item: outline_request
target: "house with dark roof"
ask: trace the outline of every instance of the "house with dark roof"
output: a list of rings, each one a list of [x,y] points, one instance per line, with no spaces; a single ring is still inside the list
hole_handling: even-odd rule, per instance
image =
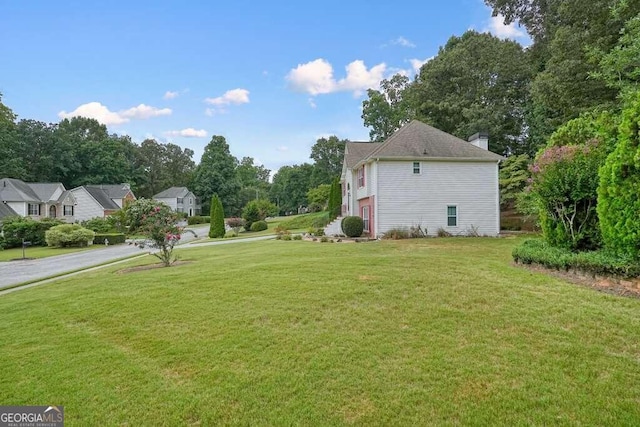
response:
[[[19,179],[4,178],[0,180],[0,201],[2,205],[0,209],[0,218],[17,215],[36,219],[53,218],[61,219],[67,222],[75,222],[74,212],[76,201],[72,194],[66,189],[62,183],[27,183]]]
[[[171,207],[175,212],[186,213],[189,217],[201,214],[201,207],[200,200],[186,187],[172,187],[153,196],[153,199],[164,203]]]
[[[123,208],[129,202],[137,200],[128,183],[124,184],[108,185],[104,184],[100,185],[90,185],[78,187],[70,190],[77,201],[77,208],[75,212],[76,221],[83,221],[97,217],[103,218]]]
[[[372,237],[380,237],[389,230],[419,226],[429,235],[436,235],[443,231],[455,235],[474,234],[496,236],[500,231],[498,167],[502,157],[488,150],[488,135],[484,133],[474,135],[465,141],[414,119],[381,143],[350,142],[346,144],[341,178],[342,190],[342,216],[359,216],[363,218],[365,229]],[[328,226],[326,230],[327,234],[335,234],[337,222]]]

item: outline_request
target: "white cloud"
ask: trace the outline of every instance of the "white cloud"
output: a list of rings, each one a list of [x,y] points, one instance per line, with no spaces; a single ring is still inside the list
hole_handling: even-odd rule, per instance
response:
[[[390,44],[394,45],[398,45],[404,47],[408,47],[413,48],[417,46],[412,42],[402,36],[399,37],[391,41]]]
[[[193,128],[185,128],[187,129],[169,131],[164,133],[166,136],[175,137],[182,136],[180,137],[197,138],[202,138],[207,136],[207,131],[203,130],[197,130]]]
[[[116,125],[129,122],[132,119],[146,119],[157,116],[170,115],[173,111],[168,108],[161,109],[143,104],[124,110],[117,112],[110,111],[107,107],[98,102],[91,102],[81,105],[71,112],[61,111],[57,114],[61,119],[74,117],[78,116],[96,119],[96,120],[105,125]]]
[[[286,146],[278,146],[277,149],[277,151],[281,152],[285,152],[289,150],[290,149]]]
[[[305,64],[300,64],[295,68],[290,71],[286,77],[289,83],[290,88],[296,91],[307,93],[311,95],[325,94],[344,91],[351,92],[358,96],[367,89],[372,88],[377,88],[380,82],[384,77],[386,69],[386,64],[382,63],[374,66],[369,70],[362,60],[355,60],[346,66],[346,76],[338,81],[334,78],[332,65],[326,60],[320,58]]]
[[[423,60],[417,59],[410,59],[409,61],[415,74],[418,74],[422,66],[423,65],[428,62],[435,57],[432,56]]]
[[[168,100],[173,99],[179,96],[180,93],[177,91],[168,91],[164,93],[163,99]]]
[[[513,22],[507,25],[504,24],[504,18],[501,14],[490,18],[488,26],[485,30],[500,38],[505,39],[512,39],[528,37],[527,36],[526,32],[521,29]]]
[[[245,104],[250,102],[249,97],[249,91],[245,89],[237,88],[238,89],[229,90],[221,96],[214,98],[206,98],[204,102],[208,104],[217,106]]]
[[[314,98],[310,98],[309,97],[308,102],[311,108],[315,109],[317,106],[315,102]]]

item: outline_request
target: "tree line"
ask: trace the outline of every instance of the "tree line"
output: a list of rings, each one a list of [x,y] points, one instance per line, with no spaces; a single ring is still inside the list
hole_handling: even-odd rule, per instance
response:
[[[2,94],[0,94],[0,174],[4,177],[20,179],[26,182],[61,182],[68,188],[96,184],[129,183],[137,197],[149,198],[163,190],[173,186],[188,186],[202,201],[202,212],[209,212],[211,197],[216,195],[221,199],[225,216],[239,216],[247,203],[254,199],[268,200],[276,204],[281,213],[297,212],[299,207],[308,205],[307,193],[316,186],[329,185],[334,177],[340,174],[345,141],[336,137],[320,138],[312,148],[310,158],[314,162],[282,167],[270,179],[271,171],[262,165],[257,165],[252,157],[237,158],[231,154],[229,145],[223,136],[214,135],[208,144],[198,165],[193,159],[194,151],[171,143],[162,143],[149,138],[137,144],[128,136],[108,132],[107,127],[94,119],[78,117],[63,120],[58,123],[47,123],[30,119],[18,119],[11,109],[2,103]]]

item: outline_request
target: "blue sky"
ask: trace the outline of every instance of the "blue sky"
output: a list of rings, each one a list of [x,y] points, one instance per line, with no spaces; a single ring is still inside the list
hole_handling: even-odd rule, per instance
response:
[[[471,28],[528,43],[525,31],[515,26],[504,26],[480,0],[452,0],[444,2],[406,1],[400,3],[369,1],[327,1],[315,3],[273,0],[269,2],[169,1],[21,1],[0,3],[0,87],[4,101],[19,117],[54,122],[71,115],[92,116],[108,126],[110,132],[130,135],[137,143],[148,137],[194,149],[196,162],[212,135],[224,135],[235,157],[251,156],[275,172],[280,166],[308,161],[311,147],[319,137],[332,135],[353,140],[368,140],[368,130],[362,125],[361,108],[368,87],[376,88],[380,80],[401,71],[413,76],[418,65],[434,55],[451,35],[459,35]]]

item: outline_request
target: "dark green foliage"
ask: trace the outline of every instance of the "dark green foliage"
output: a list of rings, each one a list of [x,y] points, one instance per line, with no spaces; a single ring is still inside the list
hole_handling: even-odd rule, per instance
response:
[[[636,258],[640,257],[640,107],[640,92],[637,92],[634,99],[624,111],[623,120],[620,126],[620,135],[618,144],[615,150],[608,156],[604,165],[600,171],[600,186],[598,190],[598,212],[603,239],[607,248],[615,252],[627,254]]]
[[[267,200],[261,199],[263,200],[252,200],[243,208],[242,217],[245,222],[244,226],[247,231],[251,230],[251,227],[254,222],[266,219],[268,217],[277,215],[277,208],[274,204]]]
[[[307,192],[313,187],[312,182],[313,166],[306,163],[301,165],[285,166],[281,167],[274,176],[270,192],[270,199],[276,201],[280,212],[289,215],[297,213],[300,206],[306,206],[307,202]]]
[[[61,248],[66,247],[83,247],[88,246],[88,243],[93,241],[96,233],[91,230],[87,229],[78,224],[62,224],[50,228],[50,229],[45,232],[45,239],[48,246]]]
[[[329,202],[328,206],[329,216],[329,220],[331,221],[338,217],[341,213],[342,201],[342,196],[340,182],[338,178],[336,178],[332,181],[329,196]]]
[[[4,247],[7,248],[21,247],[23,238],[34,246],[46,246],[45,234],[51,227],[63,224],[62,221],[47,218],[40,221],[37,221],[30,218],[16,217],[4,218],[2,228],[5,240]]]
[[[309,204],[309,208],[314,212],[318,211],[323,210],[327,207],[330,196],[331,188],[331,184],[323,184],[311,189],[307,193],[307,200]],[[318,207],[317,209],[314,207]]]
[[[109,219],[96,217],[82,222],[82,226],[95,232],[103,234],[106,233],[112,233],[114,228],[111,221]]]
[[[403,125],[409,122],[415,115],[411,97],[412,91],[406,89],[411,86],[409,78],[405,75],[397,74],[387,80],[385,78],[380,84],[380,90],[368,89],[367,93],[368,99],[363,101],[362,118],[364,122],[364,126],[371,128],[369,135],[372,142],[381,142],[385,140]]]
[[[268,229],[268,225],[266,221],[260,220],[253,222],[250,228],[250,231],[254,232],[263,231]]]
[[[187,218],[187,224],[190,225],[205,224],[210,223],[210,216],[193,216]]]
[[[224,212],[221,200],[219,199],[217,195],[214,195],[211,200],[210,215],[210,223],[209,238],[223,238],[226,232],[224,220]]]
[[[310,185],[313,187],[323,184],[330,184],[334,178],[341,174],[346,140],[340,140],[335,135],[328,138],[321,138],[313,145],[310,157],[314,162]]]
[[[5,239],[3,235],[1,233],[0,236],[0,250],[3,250],[5,247]]]
[[[526,154],[510,156],[500,163],[499,177],[500,199],[500,203],[503,208],[512,206],[515,202],[518,196],[524,189],[527,185],[531,174],[529,168],[531,161],[530,157]]]
[[[96,233],[92,242],[97,245],[105,245],[105,239],[107,239],[109,245],[122,244],[126,242],[126,235],[122,233]]]
[[[603,250],[577,253],[569,250],[550,245],[542,240],[538,239],[530,239],[515,247],[512,253],[514,261],[524,264],[538,264],[548,268],[564,271],[575,270],[594,275],[610,275],[628,278],[640,276],[640,264],[630,255],[617,255]]]
[[[343,219],[341,224],[344,234],[348,237],[358,237],[362,236],[364,227],[364,222],[362,218],[358,216],[348,216]]]

